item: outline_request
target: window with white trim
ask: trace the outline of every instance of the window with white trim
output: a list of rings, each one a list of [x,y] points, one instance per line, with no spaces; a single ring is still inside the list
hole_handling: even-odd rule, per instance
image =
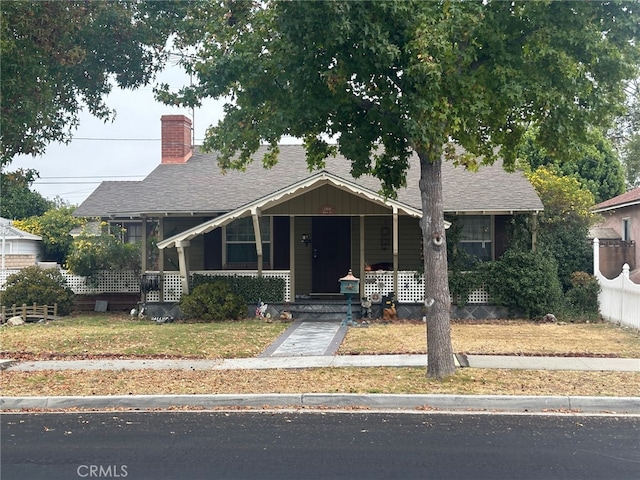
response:
[[[226,263],[252,263],[257,262],[257,255],[252,217],[246,217],[234,221],[226,226]],[[260,217],[260,231],[262,239],[263,258],[263,262],[270,263],[271,238],[270,217]]]

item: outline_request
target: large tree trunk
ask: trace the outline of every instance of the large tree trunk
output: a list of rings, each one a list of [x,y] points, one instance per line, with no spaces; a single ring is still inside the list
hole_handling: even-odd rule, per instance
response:
[[[442,147],[431,147],[427,150],[417,152],[420,160],[421,172],[419,184],[422,204],[422,218],[420,222],[423,238],[424,271],[425,283],[425,301],[427,325],[427,345],[428,361],[427,376],[440,379],[455,373],[455,366],[452,349],[450,326],[450,299],[448,283],[447,253],[442,194]]]

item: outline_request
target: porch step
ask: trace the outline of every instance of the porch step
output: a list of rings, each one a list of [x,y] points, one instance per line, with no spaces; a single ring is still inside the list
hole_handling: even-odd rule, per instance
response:
[[[347,318],[347,308],[346,299],[344,301],[308,303],[293,303],[289,304],[288,309],[294,320],[307,321],[341,321]],[[352,317],[355,321],[360,318],[360,303],[352,302]]]

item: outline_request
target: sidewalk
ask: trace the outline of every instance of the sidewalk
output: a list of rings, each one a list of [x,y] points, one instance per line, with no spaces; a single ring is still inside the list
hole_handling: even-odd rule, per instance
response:
[[[130,360],[73,360],[16,362],[9,360],[0,360],[0,367],[9,371],[74,370],[135,370],[139,369],[160,370],[219,370],[242,369],[291,369],[345,367],[427,367],[427,355],[358,355],[346,356],[324,355],[305,356],[281,356],[211,360],[156,360],[152,359]],[[611,371],[640,372],[640,359],[618,358],[506,356],[498,355],[453,355],[457,367],[470,368],[597,371]]]
[[[484,412],[595,414],[622,414],[640,415],[640,397],[525,396],[483,395],[351,394],[271,394],[158,395],[29,397],[0,397],[0,411],[28,409],[102,409],[113,408],[136,409],[191,408],[213,409],[228,408],[264,409],[269,408],[313,408],[393,410]],[[65,361],[32,361],[9,364],[9,361],[0,361],[0,367],[12,371],[65,370],[73,369],[92,370],[129,370],[138,369],[161,370],[288,369],[335,367],[426,367],[427,355],[383,355],[325,356],[265,357],[218,360],[87,360]],[[640,372],[640,359],[608,358],[483,356],[455,356],[456,365],[465,368],[543,369],[560,370],[618,371]]]
[[[397,409],[532,412],[613,413],[640,414],[640,397],[514,396],[438,395],[346,394],[315,394],[218,395],[160,395],[33,397],[5,397],[0,400],[0,410],[82,408],[158,408],[181,407],[218,408],[224,407],[261,408],[301,408],[305,407]],[[208,360],[191,359],[179,360],[74,360],[17,362],[9,360],[0,360],[0,369],[17,372],[53,370],[221,370],[330,368],[349,367],[427,367],[427,355],[362,355],[340,356],[335,354],[348,328],[335,323],[296,322],[259,356],[254,358]],[[640,359],[618,358],[511,356],[494,355],[457,355],[453,358],[458,368],[559,370],[640,372]]]

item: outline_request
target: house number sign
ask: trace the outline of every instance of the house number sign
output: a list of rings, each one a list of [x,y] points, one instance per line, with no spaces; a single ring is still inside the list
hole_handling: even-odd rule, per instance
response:
[[[333,206],[329,204],[325,204],[324,206],[320,207],[318,213],[323,215],[327,215],[336,214],[336,208]]]

